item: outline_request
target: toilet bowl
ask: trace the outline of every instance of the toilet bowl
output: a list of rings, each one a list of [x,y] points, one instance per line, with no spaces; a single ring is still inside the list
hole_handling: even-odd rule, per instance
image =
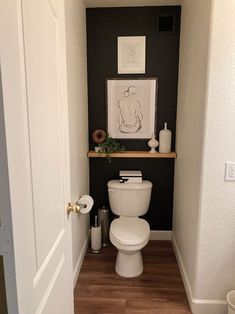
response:
[[[139,217],[147,212],[149,206],[151,195],[152,183],[149,181],[142,181],[142,183],[121,183],[117,180],[112,180],[108,182],[108,189],[110,206],[113,213],[120,217],[112,221],[110,228],[110,241],[118,250],[115,269],[118,274],[123,277],[135,277],[140,275],[143,271],[143,263],[141,249],[148,243],[150,234],[150,228],[147,221]]]
[[[135,277],[140,275],[143,271],[143,264],[141,250],[144,246],[148,243],[150,234],[150,228],[148,223],[144,219],[132,217],[121,217],[114,220],[111,225],[110,230],[110,241],[118,250],[116,261],[115,269],[118,274],[123,277]]]

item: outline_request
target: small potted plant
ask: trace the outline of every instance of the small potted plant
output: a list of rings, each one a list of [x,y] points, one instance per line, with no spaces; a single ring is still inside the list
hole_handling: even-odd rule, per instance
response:
[[[119,143],[119,142],[108,135],[107,135],[106,139],[101,143],[97,146],[100,147],[99,153],[106,153],[107,155],[108,161],[111,162],[111,154],[115,152],[122,151],[126,150],[125,149],[125,147]]]

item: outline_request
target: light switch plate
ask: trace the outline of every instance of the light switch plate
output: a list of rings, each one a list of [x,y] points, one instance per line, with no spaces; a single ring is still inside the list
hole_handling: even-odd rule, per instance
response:
[[[225,167],[225,180],[228,181],[235,181],[235,162],[226,162]]]

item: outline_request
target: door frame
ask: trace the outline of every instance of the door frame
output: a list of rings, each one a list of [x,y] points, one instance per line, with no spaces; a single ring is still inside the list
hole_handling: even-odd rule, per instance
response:
[[[0,163],[0,187],[1,185],[0,194],[0,253],[3,257],[4,274],[6,295],[7,308],[9,313],[18,313],[18,306],[16,290],[15,261],[14,257],[13,244],[12,223],[11,214],[10,193],[9,186],[8,165],[7,160],[6,139],[5,132],[4,113],[3,106],[2,87],[1,72],[0,75],[0,156],[1,154]]]

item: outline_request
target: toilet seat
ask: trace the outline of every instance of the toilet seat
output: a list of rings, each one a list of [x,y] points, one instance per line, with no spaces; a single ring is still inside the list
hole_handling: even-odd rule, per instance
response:
[[[112,238],[120,244],[123,245],[129,246],[138,245],[148,241],[150,233],[150,228],[148,222],[141,218],[135,217],[121,217],[117,219],[116,219],[111,223],[110,230],[110,234],[111,238]]]

